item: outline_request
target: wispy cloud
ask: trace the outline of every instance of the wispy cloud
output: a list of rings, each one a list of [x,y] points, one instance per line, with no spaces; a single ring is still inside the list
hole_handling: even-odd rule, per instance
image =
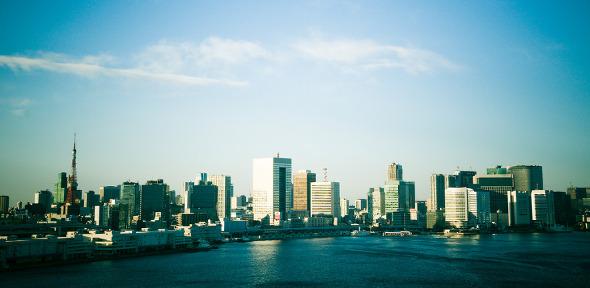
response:
[[[268,61],[272,60],[277,57],[257,43],[249,41],[218,38],[219,37],[210,37],[199,43],[189,42],[174,42],[163,40],[153,45],[147,47],[135,56],[138,66],[149,71],[191,71],[193,72],[205,69],[208,71],[217,71],[221,68],[243,64],[250,64],[257,60]]]
[[[403,46],[382,44],[371,40],[343,39],[330,40],[319,37],[311,37],[311,38],[299,40],[292,45],[294,49],[304,56],[314,60],[323,61],[336,64],[344,67],[348,69],[363,70],[386,68],[398,68],[412,74],[431,72],[442,69],[447,70],[455,70],[461,67],[450,60],[432,51]]]
[[[31,99],[27,98],[0,98],[0,106],[5,106],[7,107],[7,111],[12,115],[18,117],[22,117],[26,115],[28,113],[30,105],[33,103]]]
[[[220,78],[202,77],[168,71],[153,69],[148,70],[141,67],[124,68],[118,67],[111,67],[104,64],[107,57],[103,55],[95,56],[86,56],[79,59],[74,59],[58,54],[42,54],[36,57],[18,56],[10,56],[4,55],[0,56],[0,66],[5,66],[13,70],[18,71],[44,70],[54,72],[72,74],[89,77],[105,76],[112,77],[119,77],[179,84],[194,85],[202,86],[207,85],[242,86],[248,83],[244,81],[239,81]]]

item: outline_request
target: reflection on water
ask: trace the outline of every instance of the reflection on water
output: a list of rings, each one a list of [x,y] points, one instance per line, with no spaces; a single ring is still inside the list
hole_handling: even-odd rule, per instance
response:
[[[244,287],[385,287],[389,286],[408,287],[436,286],[441,287],[485,286],[545,287],[567,286],[572,287],[588,287],[590,282],[590,233],[568,233],[564,234],[505,234],[470,236],[455,238],[427,236],[403,237],[353,237],[279,240],[224,244],[219,249],[206,252],[173,254],[99,262],[16,272],[2,276],[2,287],[37,287],[41,278],[44,287],[84,286],[89,287],[121,286],[130,287],[161,286],[188,287],[217,287],[221,286]]]

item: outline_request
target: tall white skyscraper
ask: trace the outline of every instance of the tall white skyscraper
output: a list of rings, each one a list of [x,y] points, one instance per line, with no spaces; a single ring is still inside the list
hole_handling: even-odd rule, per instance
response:
[[[490,200],[488,191],[476,191],[470,188],[462,187],[460,188],[447,188],[445,191],[445,220],[451,225],[455,227],[474,227],[478,225],[489,225],[491,221],[490,210]]]
[[[212,182],[212,184],[218,187],[217,209],[217,213],[220,219],[225,218],[231,218],[231,199],[233,196],[233,185],[230,176],[224,175],[209,175],[207,180]]]
[[[385,217],[385,204],[384,197],[385,199],[384,189],[381,187],[377,187],[375,188],[370,188],[368,194],[368,210],[369,216],[374,222],[383,217]]]
[[[533,190],[531,193],[531,215],[532,220],[538,224],[543,225],[555,225],[555,220],[554,199],[552,191],[544,190]]]
[[[344,217],[347,215],[348,215],[349,202],[350,201],[344,198],[340,198],[340,217]]]
[[[312,216],[321,214],[326,215],[331,215],[337,217],[341,215],[340,200],[340,186],[339,182],[322,181],[324,182],[315,182],[311,183],[311,214]]]
[[[252,194],[253,198],[253,208],[254,220],[260,220],[267,216],[270,217],[271,223],[276,223],[287,218],[287,212],[292,209],[292,201],[293,197],[292,188],[292,162],[290,158],[282,158],[278,157],[254,159],[253,164]]]

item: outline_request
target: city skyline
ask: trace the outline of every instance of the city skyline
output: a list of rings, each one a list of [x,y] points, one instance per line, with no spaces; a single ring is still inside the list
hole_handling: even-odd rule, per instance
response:
[[[7,2],[0,4],[0,35],[0,53],[0,160],[2,195],[10,195],[11,203],[32,201],[33,193],[46,189],[54,192],[57,172],[69,172],[73,134],[77,133],[78,187],[85,191],[130,180],[141,183],[162,178],[173,190],[182,191],[183,183],[204,172],[231,176],[235,195],[251,195],[251,160],[279,153],[293,160],[293,171],[308,170],[317,173],[328,167],[331,177],[341,183],[341,196],[350,199],[365,198],[370,187],[381,187],[387,179],[386,168],[392,161],[404,165],[404,177],[416,182],[416,200],[429,199],[432,173],[450,174],[456,167],[484,174],[485,169],[499,165],[543,165],[544,189],[563,191],[569,186],[589,186],[590,164],[590,117],[586,111],[590,104],[588,75],[590,43],[586,22],[588,3],[469,3],[457,2],[435,3],[343,3],[308,1],[296,6],[278,2],[251,6],[240,2],[214,3],[176,2],[167,4],[151,2],[139,6],[116,2],[57,2],[47,3]]]

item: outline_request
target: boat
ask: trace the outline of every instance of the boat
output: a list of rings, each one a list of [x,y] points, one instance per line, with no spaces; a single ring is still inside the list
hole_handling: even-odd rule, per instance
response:
[[[356,237],[361,237],[368,236],[371,234],[367,231],[363,230],[354,230],[351,232],[351,236]]]
[[[385,231],[387,232],[383,232],[383,236],[388,237],[401,237],[412,236],[412,232],[408,231]]]
[[[449,237],[454,236],[458,236],[475,235],[479,234],[480,231],[477,229],[445,229],[444,231],[444,235]]]

